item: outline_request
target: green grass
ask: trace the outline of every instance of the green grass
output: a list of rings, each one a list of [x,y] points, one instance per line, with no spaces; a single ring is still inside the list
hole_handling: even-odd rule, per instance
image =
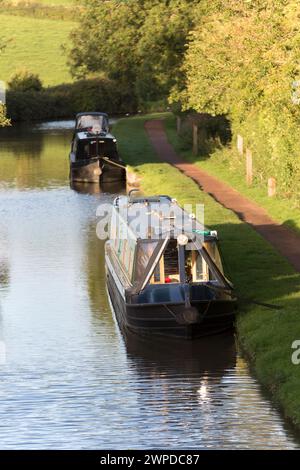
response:
[[[147,138],[144,128],[145,120],[156,115],[146,117],[137,117],[120,120],[114,127],[114,132],[118,138],[120,151],[124,159],[142,178],[142,189],[147,194],[168,194],[177,198],[180,204],[188,203],[193,204],[202,202],[205,206],[205,222],[207,226],[218,230],[223,254],[229,268],[227,272],[242,297],[252,297],[258,300],[284,306],[283,310],[272,310],[249,304],[241,304],[237,325],[237,330],[239,342],[248,357],[259,380],[272,394],[274,399],[282,408],[284,415],[300,428],[300,366],[291,365],[292,341],[300,338],[299,308],[300,304],[300,275],[296,273],[286,260],[276,253],[272,247],[248,225],[241,222],[235,214],[219,205],[209,196],[201,191],[195,183],[174,168],[157,160],[155,153]]]
[[[38,74],[45,85],[54,85],[72,81],[72,79],[67,64],[67,60],[61,46],[68,43],[68,38],[70,31],[74,28],[74,23],[66,21],[41,19],[0,14],[0,22],[1,38],[9,41],[6,48],[0,55],[0,79],[4,81],[8,81],[12,74],[18,69],[24,67]]]
[[[234,157],[235,150],[228,147],[221,148],[216,150],[210,155],[199,157],[195,157],[192,153],[191,149],[187,149],[181,138],[177,135],[175,123],[175,116],[169,113],[166,119],[166,129],[169,140],[180,154],[189,161],[193,162],[207,172],[212,175],[227,183],[249,199],[254,201],[262,207],[277,221],[299,232],[300,234],[300,211],[297,201],[276,197],[267,197],[267,183],[254,184],[251,188],[246,185],[245,165],[243,163],[238,167],[230,168],[230,160]]]

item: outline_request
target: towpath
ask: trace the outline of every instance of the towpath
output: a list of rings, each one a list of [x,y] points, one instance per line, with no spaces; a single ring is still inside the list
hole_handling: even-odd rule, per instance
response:
[[[279,253],[285,257],[298,272],[300,272],[300,237],[297,233],[273,220],[262,207],[243,196],[236,190],[201,169],[194,164],[184,161],[175,151],[173,147],[169,142],[166,134],[163,120],[152,120],[145,123],[146,132],[159,158],[175,167],[187,176],[193,179],[201,188],[204,191],[210,195],[219,203],[226,208],[236,213],[239,218],[250,225],[274,247]]]

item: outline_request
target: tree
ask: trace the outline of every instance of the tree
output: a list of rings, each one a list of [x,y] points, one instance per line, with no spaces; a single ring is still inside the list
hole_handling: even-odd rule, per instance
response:
[[[127,2],[120,0],[108,0],[100,3],[96,0],[88,0],[87,7],[82,16],[79,27],[72,34],[73,47],[70,52],[70,62],[72,71],[75,76],[85,76],[90,73],[105,74],[108,78],[117,79],[120,83],[124,84],[143,101],[160,99],[167,96],[171,87],[175,84],[180,77],[180,67],[185,50],[186,38],[193,21],[193,6],[199,3],[199,0],[167,0],[163,1],[155,0],[132,0]]]
[[[246,141],[246,145],[250,146],[256,159],[255,168],[257,178],[265,179],[271,175],[276,177],[282,192],[289,193],[293,180],[300,199],[300,190],[298,184],[300,173],[300,146],[299,142],[300,104],[292,96],[292,84],[296,82],[298,97],[300,78],[300,27],[299,23],[300,7],[299,3],[293,0],[256,0],[245,2],[238,0],[212,0],[200,3],[197,25],[191,33],[189,44],[182,67],[184,77],[182,90],[173,90],[172,101],[180,100],[184,109],[190,109],[215,115],[226,114],[230,117],[234,133],[241,132]]]
[[[144,20],[144,11],[141,7],[142,2],[138,0],[132,0],[128,3],[121,0],[109,0],[102,2],[95,0],[88,0],[85,11],[81,15],[80,25],[71,35],[73,46],[70,52],[70,63],[73,74],[77,77],[85,77],[87,74],[95,72],[104,74],[113,79],[118,79],[129,84],[135,79],[137,65],[136,62],[135,49],[136,43],[139,39],[139,29]]]
[[[139,66],[137,78],[137,87],[138,95],[143,99],[148,99],[167,98],[172,87],[181,82],[182,75],[181,66],[186,48],[187,36],[193,24],[194,16],[194,7],[200,2],[196,0],[168,0],[151,4],[140,30],[140,39],[137,45],[136,52],[138,58]]]
[[[24,68],[15,72],[11,78],[8,84],[10,90],[19,92],[36,91],[41,91],[43,87],[40,79],[38,75],[31,72]]]

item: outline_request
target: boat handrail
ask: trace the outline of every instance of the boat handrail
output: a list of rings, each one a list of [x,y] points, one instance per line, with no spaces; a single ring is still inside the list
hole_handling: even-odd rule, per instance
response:
[[[135,191],[139,191],[137,188],[133,189],[129,192],[129,203],[133,204],[136,203],[154,203],[154,202],[158,203],[162,202],[161,199],[164,198],[171,202],[173,202],[173,200],[168,195],[148,196],[143,196],[135,198],[130,195],[131,192]]]

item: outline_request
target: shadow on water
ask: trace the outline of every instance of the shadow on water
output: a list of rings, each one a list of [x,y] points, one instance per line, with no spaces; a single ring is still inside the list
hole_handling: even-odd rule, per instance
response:
[[[189,377],[196,374],[200,377],[213,371],[221,378],[225,371],[230,368],[234,368],[236,364],[237,354],[234,335],[229,333],[212,337],[206,337],[199,340],[189,341],[172,340],[164,338],[144,338],[130,332],[126,332],[122,331],[128,357],[142,376],[163,376],[164,374]]]

